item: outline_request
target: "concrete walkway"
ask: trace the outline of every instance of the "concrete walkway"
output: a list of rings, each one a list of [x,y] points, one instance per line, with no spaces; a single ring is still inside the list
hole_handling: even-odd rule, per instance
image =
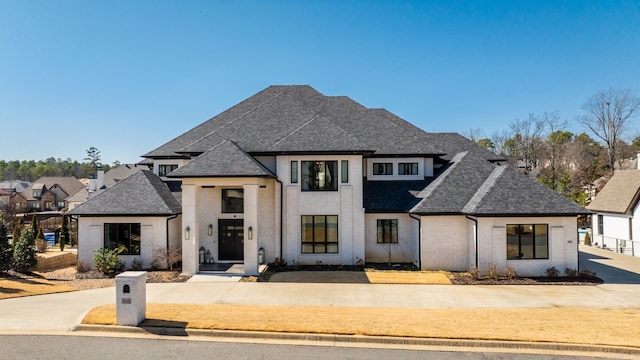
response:
[[[418,308],[538,308],[567,307],[638,309],[640,305],[640,258],[632,258],[596,248],[581,247],[581,267],[589,267],[605,280],[605,284],[592,286],[525,285],[519,286],[477,285],[391,285],[367,284],[275,283],[238,282],[239,277],[208,275],[199,275],[186,283],[147,284],[147,302],[152,303],[235,304],[258,305],[385,307]],[[0,331],[64,331],[70,329],[94,306],[115,303],[115,288],[91,290],[0,300]]]

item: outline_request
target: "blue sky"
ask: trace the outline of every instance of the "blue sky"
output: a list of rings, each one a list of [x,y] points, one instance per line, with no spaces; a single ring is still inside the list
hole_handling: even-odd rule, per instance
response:
[[[91,145],[100,149],[104,163],[140,161],[142,155],[270,85],[275,84],[309,84],[326,95],[346,95],[368,107],[385,108],[429,132],[465,132],[479,127],[488,138],[496,131],[507,130],[510,121],[557,110],[573,132],[585,131],[574,121],[587,97],[607,88],[629,88],[640,94],[640,1],[632,1],[196,1],[70,1],[0,0],[0,160],[38,160],[50,157],[82,160]],[[629,134],[637,133],[637,118]]]

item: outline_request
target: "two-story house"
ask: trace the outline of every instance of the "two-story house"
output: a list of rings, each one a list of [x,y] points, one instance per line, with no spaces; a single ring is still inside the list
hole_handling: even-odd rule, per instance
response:
[[[152,258],[152,246],[176,246],[182,249],[182,268],[184,273],[197,274],[204,262],[244,263],[245,274],[257,274],[260,261],[271,262],[280,259],[290,264],[363,264],[367,262],[411,262],[423,269],[465,271],[473,266],[486,270],[492,264],[512,267],[522,275],[542,275],[550,266],[577,268],[577,215],[589,212],[502,163],[500,158],[455,133],[428,133],[383,109],[369,109],[346,97],[325,96],[308,86],[271,86],[144,155],[147,162],[153,161],[153,174],[144,171],[115,185],[69,212],[79,217],[79,260],[90,267],[95,249],[123,245],[137,251],[123,256],[129,262],[136,257],[148,265]],[[173,201],[181,183],[180,204]],[[147,193],[145,200],[134,194]]]

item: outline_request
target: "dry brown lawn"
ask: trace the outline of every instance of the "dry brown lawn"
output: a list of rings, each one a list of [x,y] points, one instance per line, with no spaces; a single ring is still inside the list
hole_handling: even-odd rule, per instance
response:
[[[0,279],[0,300],[3,299],[28,296],[64,292],[75,291],[75,288],[50,281],[45,279],[33,278],[10,278],[8,279]]]
[[[529,341],[611,345],[640,347],[640,310],[560,308],[540,309],[422,309],[341,307],[257,306],[217,304],[201,305],[173,304],[147,304],[147,318],[141,326],[174,327],[196,329],[263,331],[336,334],[466,339]],[[105,305],[92,309],[84,319],[83,324],[115,325],[115,305]]]
[[[359,283],[382,284],[452,284],[445,272],[409,271],[286,271],[284,272],[276,272],[270,276],[269,282],[285,282],[308,283]]]

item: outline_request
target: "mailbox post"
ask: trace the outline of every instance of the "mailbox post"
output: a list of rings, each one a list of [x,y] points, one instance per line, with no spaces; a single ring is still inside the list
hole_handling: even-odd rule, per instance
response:
[[[146,318],[146,287],[147,273],[140,271],[128,271],[116,276],[116,324],[126,326],[137,326]]]

